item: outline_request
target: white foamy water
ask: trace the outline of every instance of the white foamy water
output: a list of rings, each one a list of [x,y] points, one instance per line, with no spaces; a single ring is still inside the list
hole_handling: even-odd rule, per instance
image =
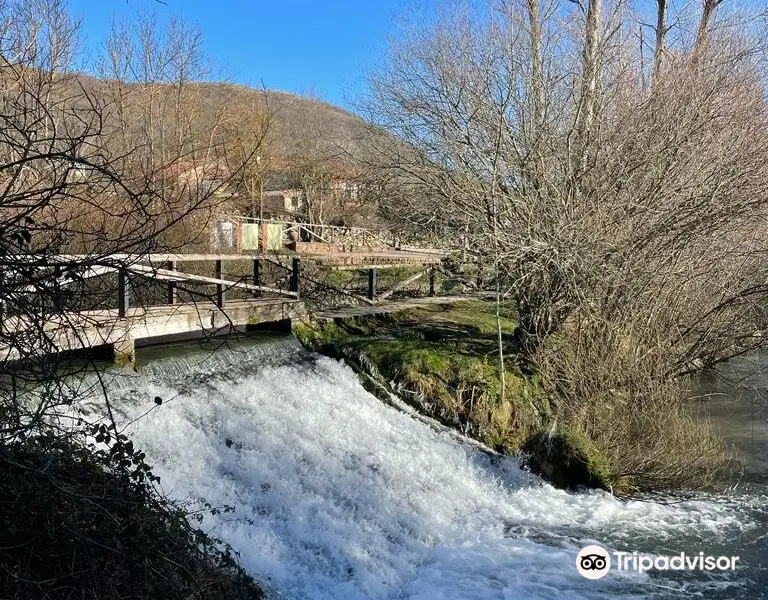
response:
[[[740,587],[721,577],[695,581],[612,574],[598,582],[581,579],[575,568],[576,553],[584,544],[595,543],[626,549],[642,539],[646,546],[690,551],[692,544],[735,536],[756,526],[734,507],[715,502],[693,501],[668,505],[641,501],[623,502],[603,493],[574,494],[557,490],[521,469],[518,459],[496,457],[382,403],[363,389],[353,371],[336,360],[300,352],[284,341],[280,359],[269,359],[269,346],[224,352],[207,361],[203,353],[182,359],[166,359],[115,383],[114,400],[125,424],[153,407],[155,395],[165,402],[129,426],[127,433],[146,451],[165,492],[178,499],[235,506],[235,513],[205,518],[203,528],[234,546],[244,567],[287,599],[439,599],[673,597],[678,593],[737,595]]]

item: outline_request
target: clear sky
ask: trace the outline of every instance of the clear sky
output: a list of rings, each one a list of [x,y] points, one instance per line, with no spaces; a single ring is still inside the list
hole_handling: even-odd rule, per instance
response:
[[[230,80],[258,87],[263,82],[267,88],[302,93],[318,93],[327,101],[344,106],[360,85],[361,76],[369,62],[381,55],[395,19],[407,6],[406,0],[164,0],[163,4],[150,0],[68,0],[71,11],[81,18],[86,47],[92,53],[98,48],[114,15],[130,15],[142,10],[153,10],[160,16],[179,15],[201,27],[208,54],[216,68],[224,71]]]

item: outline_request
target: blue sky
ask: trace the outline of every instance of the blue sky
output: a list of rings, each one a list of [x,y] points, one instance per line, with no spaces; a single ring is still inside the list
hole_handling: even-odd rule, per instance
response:
[[[92,55],[99,46],[115,14],[128,16],[142,10],[153,10],[160,16],[178,15],[200,26],[205,40],[207,53],[216,66],[236,82],[258,86],[263,82],[266,87],[299,93],[316,92],[329,102],[344,105],[361,85],[361,76],[370,62],[381,55],[396,18],[407,6],[406,0],[266,0],[164,0],[165,4],[149,0],[69,0],[70,10],[82,20],[86,48]]]

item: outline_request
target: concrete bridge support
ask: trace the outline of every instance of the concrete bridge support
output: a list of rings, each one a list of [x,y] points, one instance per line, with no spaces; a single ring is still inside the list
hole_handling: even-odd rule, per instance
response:
[[[115,362],[119,364],[130,363],[135,363],[135,343],[134,339],[127,337],[112,344],[112,348]]]

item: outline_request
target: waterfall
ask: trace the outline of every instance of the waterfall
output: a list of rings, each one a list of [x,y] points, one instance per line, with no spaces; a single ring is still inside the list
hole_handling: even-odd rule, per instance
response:
[[[352,370],[340,362],[303,351],[292,337],[266,343],[241,342],[215,352],[193,346],[152,361],[144,369],[112,379],[110,397],[135,444],[146,451],[165,493],[194,507],[204,500],[216,506],[231,505],[235,512],[206,517],[201,528],[233,545],[244,567],[286,599],[438,599],[675,597],[682,592],[710,597],[753,597],[749,573],[665,574],[615,573],[596,581],[582,578],[575,569],[576,554],[586,544],[656,553],[721,548],[730,541],[759,539],[761,508],[714,497],[672,502],[644,500],[621,501],[604,492],[571,493],[555,489],[524,469],[517,457],[499,457],[381,402],[364,390]]]

